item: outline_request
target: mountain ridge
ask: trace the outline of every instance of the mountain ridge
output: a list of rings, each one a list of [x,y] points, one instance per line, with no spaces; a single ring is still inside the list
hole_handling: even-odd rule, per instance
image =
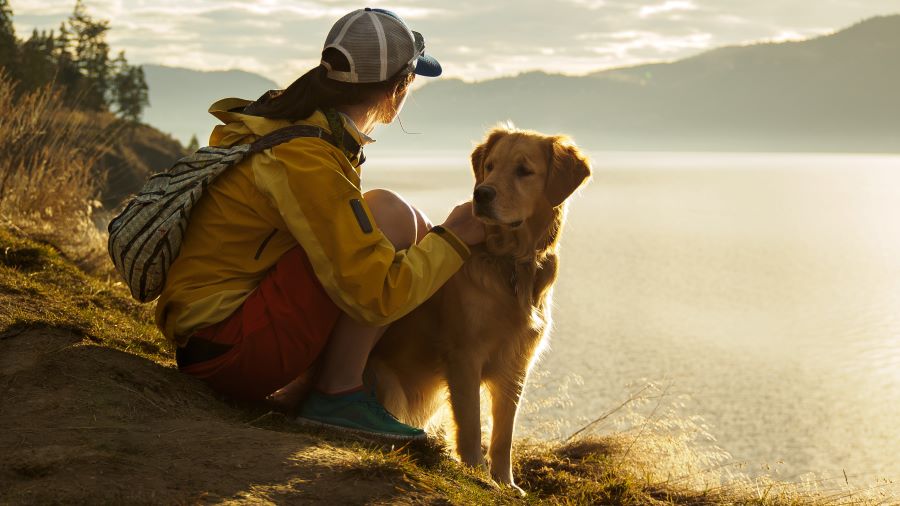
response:
[[[900,99],[893,90],[900,88],[900,14],[870,18],[834,32],[799,41],[768,42],[718,47],[680,60],[614,68],[580,76],[532,72],[471,83],[456,79],[434,80],[414,91],[400,116],[408,130],[423,132],[412,146],[398,125],[378,128],[375,135],[380,141],[372,150],[464,150],[483,137],[484,131],[501,121],[512,120],[517,126],[552,133],[567,133],[589,149],[655,151],[791,151],[900,152]],[[216,121],[204,111],[215,99],[233,95],[253,99],[276,84],[252,73],[203,73],[207,100],[198,100],[198,93],[183,88],[179,95],[193,99],[169,102],[152,68],[148,75],[151,91],[151,109],[159,107],[160,118],[148,116],[146,120],[186,141],[192,128],[202,142]]]
[[[612,69],[587,76],[570,76],[534,73],[471,84],[438,81],[420,88],[403,114],[403,121],[420,132],[426,124],[429,138],[421,138],[420,147],[435,147],[480,139],[485,128],[508,118],[521,127],[571,135],[588,148],[610,150],[695,151],[797,151],[900,152],[900,100],[893,90],[900,89],[900,14],[870,19],[834,33],[802,41],[717,48],[682,60]],[[381,137],[391,142],[398,129],[387,129]],[[441,118],[441,122],[428,124],[428,118]]]
[[[279,87],[275,82],[257,74],[242,70],[199,71],[183,68],[152,64],[143,65],[149,89],[150,106],[146,109],[143,121],[153,125],[179,139],[183,144],[187,145],[192,135],[196,135],[201,145],[205,144],[210,133],[217,120],[207,113],[207,108],[216,100],[232,96],[254,99],[269,89],[274,89]]]

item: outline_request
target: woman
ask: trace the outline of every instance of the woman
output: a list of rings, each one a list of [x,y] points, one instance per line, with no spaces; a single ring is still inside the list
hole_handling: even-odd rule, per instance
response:
[[[470,202],[455,207],[442,226],[431,227],[426,216],[386,189],[360,193],[361,146],[372,140],[367,136],[378,123],[390,123],[401,109],[415,75],[438,76],[442,71],[436,60],[424,54],[424,40],[391,11],[364,8],[341,17],[327,36],[321,63],[281,92],[270,92],[253,103],[236,99],[221,100],[209,110],[225,124],[215,127],[209,144],[220,147],[246,143],[291,124],[314,125],[329,132],[332,143],[318,137],[299,137],[257,154],[222,174],[195,205],[179,257],[172,266],[157,307],[156,320],[164,335],[178,344],[177,359],[180,370],[202,379],[222,393],[245,400],[262,400],[280,388],[279,398],[297,398],[316,361],[319,365],[315,388],[302,405],[301,417],[320,424],[399,438],[421,438],[425,432],[395,420],[361,384],[367,356],[388,325],[421,304],[457,271],[469,253],[468,246],[484,241],[484,227],[473,217]]]

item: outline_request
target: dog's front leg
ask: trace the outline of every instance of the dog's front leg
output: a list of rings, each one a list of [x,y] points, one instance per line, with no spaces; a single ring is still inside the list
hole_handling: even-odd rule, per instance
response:
[[[478,467],[485,465],[481,447],[480,392],[481,374],[480,365],[472,364],[470,359],[452,360],[448,364],[447,378],[452,409],[457,429],[456,445],[461,461],[469,466]]]
[[[487,384],[491,395],[493,424],[489,449],[490,469],[492,477],[499,483],[515,487],[521,494],[525,494],[513,481],[511,462],[511,448],[517,411],[526,378],[528,364],[525,362],[512,367],[495,377],[487,378]]]

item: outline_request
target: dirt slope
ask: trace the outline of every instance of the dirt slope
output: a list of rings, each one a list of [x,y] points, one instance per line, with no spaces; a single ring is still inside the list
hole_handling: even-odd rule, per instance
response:
[[[246,421],[248,413],[228,408],[200,385],[171,369],[120,351],[89,344],[66,330],[47,328],[8,333],[0,339],[0,428],[0,447],[5,455],[0,464],[0,487],[3,502],[64,503],[171,503],[249,499],[282,502],[289,499],[313,503],[352,503],[391,498],[401,491],[390,481],[361,472],[359,454],[334,447],[320,438],[304,434],[264,429]]]
[[[252,407],[229,405],[199,382],[175,370],[171,351],[150,324],[150,308],[130,302],[121,286],[83,274],[50,247],[0,229],[0,489],[0,504],[103,503],[148,503],[161,504],[232,501],[291,503],[366,503],[415,498],[428,503],[435,493],[419,491],[404,469],[412,465],[408,451],[396,452],[375,442],[335,438],[304,430],[283,416]],[[439,466],[454,465],[441,458],[443,449],[426,447],[419,453]],[[424,480],[427,488],[446,486]]]

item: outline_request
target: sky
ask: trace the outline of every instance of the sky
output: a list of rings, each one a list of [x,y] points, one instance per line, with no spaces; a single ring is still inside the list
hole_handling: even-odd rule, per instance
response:
[[[91,16],[111,20],[110,42],[115,52],[123,48],[132,63],[155,63],[201,70],[240,69],[258,73],[285,85],[318,63],[322,43],[332,24],[345,13],[362,6],[386,7],[399,13],[412,28],[425,34],[427,52],[439,58],[447,75],[473,82],[533,70],[578,75],[608,68],[653,61],[674,60],[724,45],[799,39],[835,31],[872,16],[900,13],[900,0],[495,0],[459,0],[452,2],[433,0],[370,0],[365,4],[343,0],[85,0]],[[20,37],[35,29],[55,28],[71,11],[75,0],[11,0],[15,25]]]

